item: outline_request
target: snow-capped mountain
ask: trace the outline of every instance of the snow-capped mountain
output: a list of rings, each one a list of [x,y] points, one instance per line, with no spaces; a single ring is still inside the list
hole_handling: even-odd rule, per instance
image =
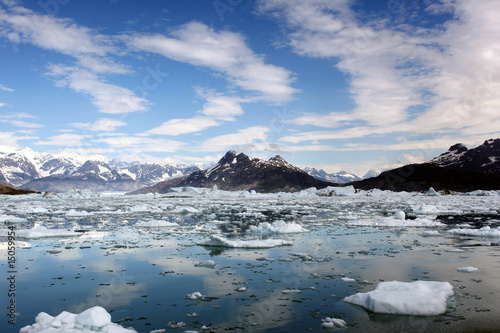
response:
[[[0,146],[0,182],[10,183],[16,186],[41,191],[66,191],[72,188],[90,188],[96,190],[123,190],[128,191],[147,186],[172,178],[183,176],[199,169],[195,166],[176,165],[151,163],[127,162],[116,160],[109,160],[102,156],[97,155],[87,156],[75,153],[65,152],[59,154],[41,153],[35,152],[29,148],[16,148]]]
[[[359,180],[361,180],[361,178],[354,174],[345,171],[341,171],[337,173],[333,173],[329,174],[322,169],[318,170],[315,168],[311,168],[307,167],[303,169],[303,170],[310,175],[315,178],[324,181],[328,182],[341,184]]]
[[[450,147],[448,151],[431,160],[430,163],[437,166],[455,169],[459,169],[472,171],[480,173],[489,173],[500,174],[500,139],[491,139],[485,141],[483,144],[475,148],[469,149],[464,145],[460,143],[458,143]]]
[[[373,178],[379,176],[381,174],[380,172],[373,169],[370,169],[370,170],[366,172],[366,174],[361,178],[364,179]]]
[[[154,192],[165,193],[172,187],[181,187],[185,186],[209,188],[215,185],[220,189],[225,190],[253,190],[261,192],[296,191],[312,187],[322,188],[332,184],[314,178],[299,168],[288,163],[279,155],[266,160],[250,157],[242,153],[238,154],[233,151],[229,151],[219,161],[216,165],[211,168],[194,172],[182,179],[170,180],[165,181],[148,188],[143,189],[133,193],[145,193]]]

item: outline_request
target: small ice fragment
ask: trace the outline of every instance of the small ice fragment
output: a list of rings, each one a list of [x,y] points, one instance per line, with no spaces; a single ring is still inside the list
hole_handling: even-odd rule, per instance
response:
[[[248,288],[244,286],[238,288],[234,291],[241,292],[245,292]]]
[[[173,322],[169,322],[167,326],[172,329],[175,329],[185,327],[186,325],[185,323],[181,321],[182,322],[171,321]]]
[[[426,230],[421,233],[422,236],[437,236],[441,235],[438,231],[434,230]]]
[[[469,273],[478,271],[479,269],[475,267],[469,266],[465,267],[463,267],[457,268],[457,271],[460,272]]]
[[[296,294],[301,293],[301,290],[297,289],[286,289],[281,291],[283,292],[281,293],[286,294]]]
[[[341,280],[345,282],[352,282],[356,281],[355,279],[346,277],[342,277]]]
[[[203,298],[203,295],[199,292],[195,292],[191,294],[187,294],[186,297],[187,298],[191,300],[199,300]]]
[[[402,211],[396,211],[394,215],[394,218],[400,220],[405,220],[405,213]]]
[[[280,220],[272,223],[265,222],[261,223],[257,226],[250,226],[249,232],[261,234],[284,233],[300,233],[309,231],[298,224],[291,222],[287,223],[282,220]]]
[[[210,268],[214,269],[217,264],[212,260],[205,260],[207,261],[203,261],[194,265],[196,267],[201,267]]]
[[[322,327],[325,328],[333,328],[337,327],[342,328],[346,326],[346,322],[344,320],[336,318],[332,318],[328,317],[326,318],[321,320],[322,322]]]
[[[278,239],[252,240],[230,240],[218,235],[211,235],[210,237],[211,239],[203,243],[199,243],[199,245],[208,246],[214,246],[234,248],[270,248],[280,246],[288,245],[292,245],[292,242],[284,240]]]

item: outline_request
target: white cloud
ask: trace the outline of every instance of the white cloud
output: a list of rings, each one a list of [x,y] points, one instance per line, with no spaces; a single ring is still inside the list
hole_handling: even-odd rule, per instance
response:
[[[27,135],[23,136],[19,136],[18,133],[22,133],[21,131],[18,131],[14,132],[0,132],[0,145],[2,145],[12,147],[16,147],[18,146],[18,142],[19,140],[23,140],[38,139],[38,137]]]
[[[124,126],[128,124],[118,119],[102,118],[101,118],[92,123],[75,123],[71,124],[71,126],[92,131],[108,131],[113,132],[118,127]]]
[[[148,135],[152,134],[177,136],[182,134],[195,133],[199,132],[207,128],[220,125],[220,122],[215,119],[211,117],[201,116],[196,116],[192,118],[180,119],[172,119],[168,121],[163,123],[159,126],[147,131],[142,135]]]
[[[204,98],[206,101],[203,106],[202,110],[198,111],[203,115],[213,117],[217,119],[228,121],[233,121],[235,120],[234,116],[240,115],[244,113],[240,103],[244,101],[244,100],[238,97],[231,96],[227,96],[213,91],[215,90],[198,88],[196,91],[199,96]]]
[[[120,151],[126,151],[135,153],[152,152],[174,152],[184,147],[186,144],[183,142],[171,140],[147,138],[147,137],[132,136],[123,136],[117,136],[97,139],[93,141],[97,143],[105,143],[114,148],[120,149]]]
[[[172,32],[170,37],[159,35],[136,35],[128,39],[130,46],[138,50],[157,53],[174,60],[191,64],[197,66],[207,67],[217,72],[224,74],[228,80],[243,89],[249,91],[257,91],[266,100],[276,102],[285,102],[291,100],[294,93],[299,91],[290,86],[294,79],[291,72],[281,67],[265,63],[263,57],[254,53],[246,44],[243,35],[228,31],[215,31],[203,23],[191,22]]]
[[[200,146],[193,149],[193,150],[198,151],[204,151],[209,152],[226,150],[237,147],[253,144],[257,142],[264,142],[268,138],[268,134],[271,130],[267,127],[263,126],[255,126],[239,130],[235,133],[227,134],[218,136],[205,140]]]
[[[73,134],[67,133],[49,137],[49,138],[50,139],[45,141],[41,140],[34,142],[34,144],[39,145],[46,145],[61,146],[76,147],[81,146],[83,145],[82,141],[88,138],[86,135]]]
[[[49,75],[56,77],[56,83],[60,86],[65,86],[69,87],[77,92],[90,95],[93,99],[93,104],[97,107],[100,112],[108,114],[120,114],[141,111],[145,111],[149,103],[146,99],[136,96],[134,92],[128,89],[105,82],[98,76],[94,73],[77,67],[68,67],[57,65],[49,65]]]
[[[3,119],[5,120],[0,120],[1,121],[18,127],[33,128],[40,128],[44,126],[45,125],[40,124],[32,123],[27,122],[18,120],[9,120]]]
[[[41,15],[22,7],[11,7],[7,11],[0,9],[0,23],[4,28],[2,34],[14,43],[31,43],[42,48],[59,52],[63,54],[76,56],[85,54],[104,55],[109,52],[113,51],[113,47],[108,37],[104,36],[89,28],[75,24],[72,20],[58,18],[48,15]]]
[[[353,2],[345,1],[311,0],[306,2],[298,0],[259,0],[259,10],[285,22],[288,28],[287,37],[290,45],[297,54],[308,57],[330,59],[336,68],[349,75],[349,90],[356,106],[349,112],[332,112],[328,114],[307,114],[294,119],[291,123],[302,125],[311,125],[328,128],[351,127],[333,132],[322,131],[301,133],[283,138],[284,141],[293,142],[352,138],[406,131],[423,133],[454,132],[457,137],[466,133],[476,135],[496,132],[493,124],[499,123],[500,95],[500,47],[498,18],[500,14],[500,2],[484,0],[471,2],[463,1],[454,2],[446,0],[428,7],[427,12],[432,14],[453,13],[455,17],[447,22],[434,28],[425,28],[396,23],[396,12],[403,9],[403,5],[387,10],[388,17],[370,18],[361,22],[350,6]],[[361,122],[367,126],[358,127]]]
[[[6,91],[9,92],[13,92],[14,90],[14,89],[7,87],[1,84],[0,85],[0,90]]]

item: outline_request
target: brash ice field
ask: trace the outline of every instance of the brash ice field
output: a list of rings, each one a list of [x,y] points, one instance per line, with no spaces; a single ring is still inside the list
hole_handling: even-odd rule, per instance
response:
[[[86,191],[47,195],[36,194],[2,197],[0,203],[1,266],[4,276],[13,270],[14,282],[2,276],[0,287],[4,297],[13,285],[15,296],[2,298],[4,314],[12,298],[16,308],[10,322],[4,318],[0,324],[1,332],[165,332],[176,331],[219,332],[230,330],[245,332],[297,332],[341,329],[345,332],[446,332],[499,331],[500,227],[499,192],[476,191],[458,195],[447,195],[381,191],[354,191],[353,187],[304,190],[296,193],[259,194],[184,187],[165,194],[125,196],[115,193],[98,194]],[[14,230],[15,258],[9,256],[9,235]],[[14,269],[8,267],[13,260]]]

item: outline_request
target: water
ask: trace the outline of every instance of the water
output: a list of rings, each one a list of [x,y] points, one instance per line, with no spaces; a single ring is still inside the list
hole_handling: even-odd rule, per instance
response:
[[[284,197],[272,196],[255,198],[182,196],[113,196],[89,199],[72,199],[10,198],[0,201],[0,214],[27,218],[27,222],[14,224],[17,229],[42,225],[81,231],[81,237],[17,241],[16,262],[16,326],[10,325],[4,315],[0,325],[0,332],[17,332],[23,326],[33,324],[38,313],[44,311],[54,316],[63,311],[80,312],[94,305],[102,306],[111,313],[113,321],[141,332],[170,328],[182,322],[186,325],[175,330],[219,331],[232,330],[244,332],[287,332],[322,331],[320,320],[329,317],[346,320],[345,332],[440,332],[499,331],[500,253],[499,238],[461,237],[448,234],[454,223],[470,222],[473,227],[498,225],[499,196],[448,196],[436,198],[406,194],[387,194],[379,197],[356,196],[346,197]],[[447,313],[428,317],[372,314],[360,307],[342,302],[345,296],[373,290],[379,281],[412,281],[418,280],[447,281],[454,285],[454,296],[449,299]],[[279,220],[298,223],[310,230],[306,233],[268,236],[292,241],[294,245],[267,249],[247,249],[197,246],[214,233],[237,239],[256,238],[246,232],[248,226]],[[374,221],[402,209],[410,217],[423,204],[434,205],[440,218],[448,225],[432,229],[440,232],[439,236],[423,236],[422,231],[430,228],[381,228],[351,225],[357,221]],[[133,223],[158,219],[180,223],[176,228],[136,228]],[[7,243],[2,241],[2,275],[7,276]],[[169,213],[177,207],[193,207],[196,213]],[[479,272],[461,273],[455,269],[466,266],[478,266]],[[0,279],[0,292],[6,297],[9,287],[7,279]],[[204,295],[202,300],[188,300],[185,295],[198,291]],[[212,259],[216,264],[214,268],[200,267],[196,264]],[[89,213],[81,216],[66,216],[71,209]],[[47,210],[42,213],[29,213],[40,206]],[[5,308],[10,299],[2,297]],[[294,290],[299,292],[283,293],[284,290]],[[343,281],[346,276],[355,281]],[[245,292],[236,290],[246,286]]]

